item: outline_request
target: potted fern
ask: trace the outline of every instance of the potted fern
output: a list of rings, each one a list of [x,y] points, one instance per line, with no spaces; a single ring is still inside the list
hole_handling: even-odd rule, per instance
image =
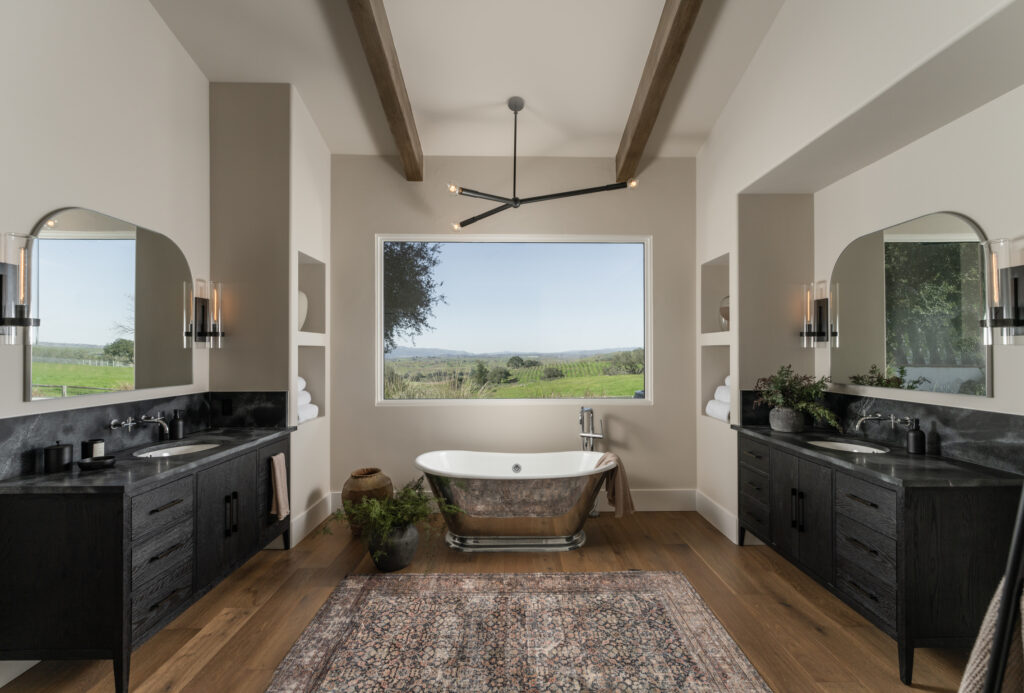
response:
[[[823,398],[831,378],[824,376],[816,380],[812,376],[793,373],[792,365],[780,366],[775,374],[758,379],[755,385],[755,391],[758,396],[754,403],[755,407],[766,405],[772,407],[769,413],[769,422],[772,430],[783,432],[801,432],[804,427],[804,413],[809,414],[817,421],[823,421],[840,430],[840,425],[834,413],[824,405]]]
[[[411,563],[417,549],[419,534],[417,525],[427,519],[436,510],[449,515],[460,512],[458,508],[424,490],[424,476],[417,480],[406,484],[392,496],[381,499],[365,497],[356,502],[344,501],[344,510],[335,511],[333,518],[359,528],[375,566],[382,572],[391,572],[405,567]]]

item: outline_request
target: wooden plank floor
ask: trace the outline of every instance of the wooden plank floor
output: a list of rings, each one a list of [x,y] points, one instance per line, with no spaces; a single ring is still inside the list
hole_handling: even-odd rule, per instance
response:
[[[641,513],[619,521],[607,514],[587,523],[588,543],[579,551],[555,554],[463,554],[447,550],[439,534],[422,540],[416,560],[405,572],[464,573],[647,570],[670,570],[683,572],[775,691],[881,692],[910,690],[899,683],[894,642],[766,546],[735,547],[696,513]],[[132,691],[263,691],[279,662],[342,577],[375,571],[361,544],[351,539],[347,528],[336,526],[332,535],[313,533],[291,551],[262,551],[133,654]],[[2,689],[6,693],[29,691],[114,691],[111,663],[107,662],[42,662]],[[914,690],[956,691],[967,653],[918,649],[915,663]]]

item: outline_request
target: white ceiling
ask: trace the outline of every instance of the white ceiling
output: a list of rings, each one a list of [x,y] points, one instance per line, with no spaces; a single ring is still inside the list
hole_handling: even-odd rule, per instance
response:
[[[525,97],[527,107],[520,116],[520,151],[521,155],[614,157],[664,3],[654,0],[384,0],[425,155],[510,155],[512,118],[504,103],[511,94]],[[287,82],[295,85],[334,154],[393,154],[395,149],[345,1],[332,0],[150,0],[210,81]],[[646,153],[647,157],[693,155],[699,149],[782,4],[782,0],[705,0]]]

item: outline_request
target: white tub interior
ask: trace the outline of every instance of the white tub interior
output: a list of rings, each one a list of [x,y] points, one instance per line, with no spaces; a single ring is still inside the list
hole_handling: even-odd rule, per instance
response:
[[[538,453],[503,453],[451,450],[426,452],[416,457],[415,466],[423,472],[457,478],[494,479],[533,479],[577,477],[607,471],[615,467],[614,463],[604,464],[599,470],[595,466],[604,453],[600,452],[571,451]],[[518,466],[519,472],[513,471]]]

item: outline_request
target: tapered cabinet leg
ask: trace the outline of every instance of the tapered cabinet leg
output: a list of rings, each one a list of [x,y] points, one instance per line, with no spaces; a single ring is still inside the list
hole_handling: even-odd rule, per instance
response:
[[[115,689],[116,693],[128,693],[129,689],[130,650],[115,656],[113,662],[115,685]]]
[[[900,679],[902,683],[909,686],[911,684],[913,667],[914,648],[908,645],[902,644],[898,644],[898,652]]]
[[[746,530],[742,526],[739,528],[738,541],[738,546],[743,546],[744,545]]]

